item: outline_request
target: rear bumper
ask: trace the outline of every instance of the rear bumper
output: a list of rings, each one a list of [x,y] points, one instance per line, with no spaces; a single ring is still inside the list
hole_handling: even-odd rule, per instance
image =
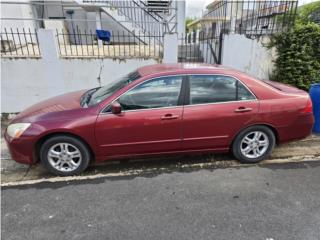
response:
[[[299,116],[291,125],[283,127],[278,128],[279,139],[279,143],[302,139],[307,137],[312,134],[312,130],[314,123],[314,118],[312,113],[310,114],[304,114]]]
[[[34,163],[33,148],[34,150],[34,139],[31,137],[24,137],[22,136],[18,139],[11,139],[5,131],[4,138],[6,143],[12,159],[19,163],[26,164],[30,164],[30,165]]]

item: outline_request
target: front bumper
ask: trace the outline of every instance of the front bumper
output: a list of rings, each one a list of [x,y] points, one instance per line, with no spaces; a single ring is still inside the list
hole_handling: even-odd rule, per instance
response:
[[[34,138],[21,136],[20,138],[16,139],[11,139],[7,133],[8,132],[5,132],[4,137],[6,143],[8,147],[9,152],[13,160],[14,160],[19,163],[26,164],[32,164],[35,162],[34,159],[34,150],[33,152],[35,142]]]

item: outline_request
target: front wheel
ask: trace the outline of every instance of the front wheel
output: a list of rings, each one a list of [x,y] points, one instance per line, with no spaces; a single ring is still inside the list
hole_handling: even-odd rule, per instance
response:
[[[45,141],[40,150],[40,155],[41,163],[52,173],[62,176],[69,176],[78,174],[84,171],[87,167],[89,163],[90,159],[90,153],[86,145],[81,141],[73,137],[67,136],[55,136]]]
[[[271,153],[275,145],[275,138],[274,134],[271,129],[265,126],[253,126],[244,130],[238,135],[234,141],[232,148],[233,153],[236,158],[241,162],[246,163],[256,163],[261,161],[267,158]]]

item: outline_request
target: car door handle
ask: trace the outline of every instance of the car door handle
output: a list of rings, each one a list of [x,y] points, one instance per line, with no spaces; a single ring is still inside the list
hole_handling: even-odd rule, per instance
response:
[[[237,113],[249,112],[252,111],[252,108],[240,107],[234,111]]]
[[[167,114],[163,116],[162,115],[161,120],[170,120],[177,119],[180,117],[178,115],[168,114]]]

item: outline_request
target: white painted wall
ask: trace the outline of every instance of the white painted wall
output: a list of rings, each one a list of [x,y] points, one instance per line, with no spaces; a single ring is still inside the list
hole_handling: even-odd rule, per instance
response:
[[[262,79],[269,79],[269,75],[272,71],[273,67],[273,59],[275,59],[276,54],[275,50],[269,50],[263,46],[269,42],[269,37],[261,37],[260,39],[256,39],[252,40],[247,38],[243,35],[235,34],[230,34],[228,35],[224,35],[223,47],[222,56],[222,65],[234,68],[245,72]]]
[[[2,82],[1,93],[1,113],[8,113],[19,112],[29,106],[42,100],[64,93],[84,89],[94,88],[100,85],[99,80],[100,75],[101,86],[120,77],[141,66],[155,64],[156,60],[142,60],[134,59],[123,61],[108,59],[59,59],[59,67],[61,68],[59,72],[51,71],[46,67],[47,63],[42,59],[25,59],[1,58],[1,78]]]
[[[163,59],[163,63],[177,63],[178,61],[178,34],[174,33],[173,34],[167,33],[165,34],[164,35],[164,44],[163,49],[164,54]]]
[[[4,33],[6,28],[8,35],[3,37],[6,40],[11,40],[16,39],[16,43],[21,41],[21,44],[30,43],[35,41],[27,35],[26,38],[21,37],[19,41],[17,35],[12,36],[11,29],[13,33],[22,32],[24,28],[27,33],[29,30],[33,33],[38,26],[37,22],[32,20],[1,20],[1,32]],[[32,6],[25,4],[1,4],[0,8],[1,10],[1,18],[13,18],[30,19],[34,18],[34,14],[35,10]]]
[[[34,10],[33,7],[27,4],[1,4],[1,18],[22,18],[28,19],[33,18],[34,14]],[[36,26],[36,22],[34,21],[22,20],[21,21],[15,20],[3,20],[1,23],[1,30],[6,27],[8,29],[13,28],[14,32],[18,27],[19,29],[24,28],[30,28],[34,30]],[[24,2],[28,2],[30,1],[26,1]]]

